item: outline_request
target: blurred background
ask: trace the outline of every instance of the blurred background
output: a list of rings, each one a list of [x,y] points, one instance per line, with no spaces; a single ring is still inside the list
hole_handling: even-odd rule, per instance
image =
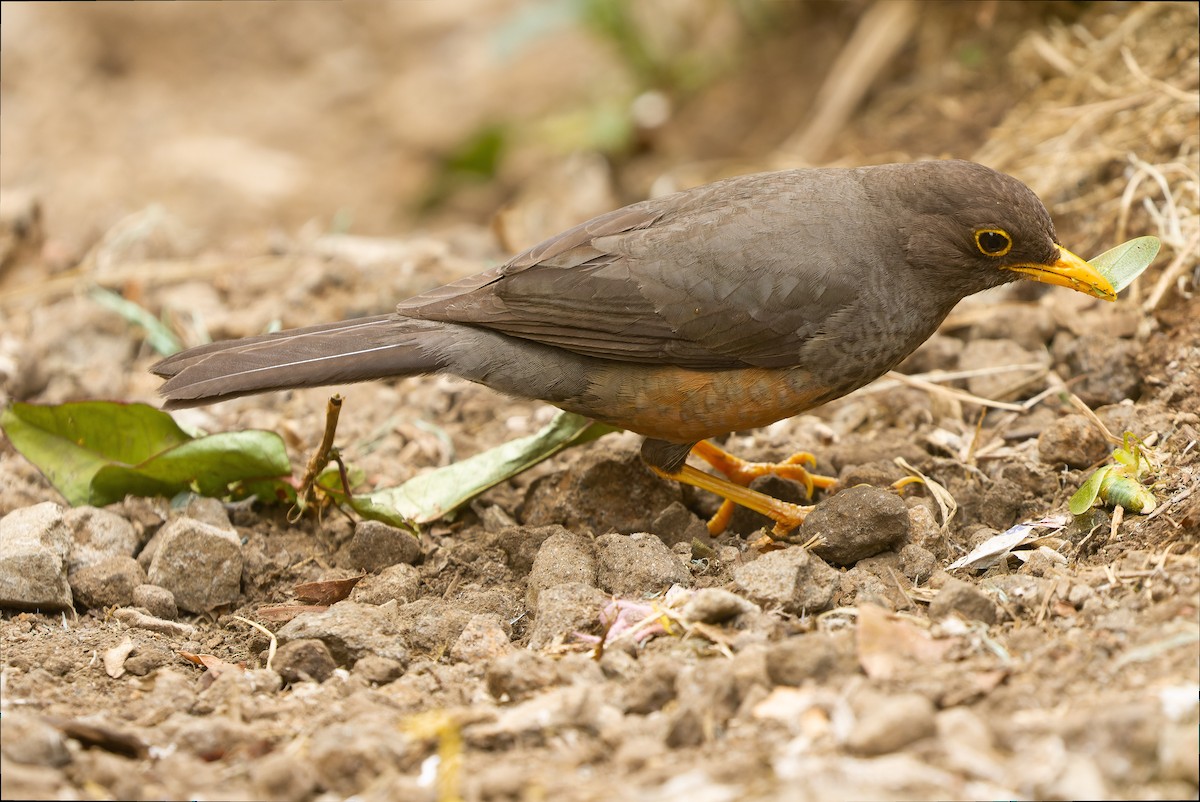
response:
[[[93,395],[80,371],[100,370],[94,353],[110,334],[109,363],[139,364],[126,385],[106,373],[110,393],[153,398],[154,382],[141,370],[157,352],[216,338],[388,310],[399,298],[479,270],[580,221],[620,205],[734,174],[809,165],[852,165],[927,158],[972,158],[1025,180],[1048,202],[1064,244],[1087,258],[1141,233],[1162,237],[1163,293],[1195,270],[1200,202],[1200,40],[1197,3],[981,2],[710,0],[350,0],[336,3],[5,3],[0,46],[0,397],[57,399]],[[177,343],[129,342],[129,328],[113,312],[138,325],[157,318],[178,335]],[[1158,279],[1156,267],[1131,292]]]
[[[510,251],[615,205],[730,174],[811,164],[854,164],[931,157],[978,157],[992,132],[1049,82],[1056,82],[1064,105],[1073,105],[1071,82],[1098,79],[1092,60],[1121,67],[1123,39],[1097,54],[1096,44],[1140,12],[1133,34],[1149,44],[1138,63],[1146,75],[1175,74],[1181,48],[1191,47],[1190,81],[1195,88],[1195,32],[1186,24],[1191,2],[1171,13],[1147,13],[1131,3],[1032,2],[1028,3],[788,2],[773,0],[406,0],[402,2],[176,3],[12,3],[4,5],[0,183],[11,209],[37,201],[58,268],[78,258],[120,219],[157,202],[181,229],[173,248],[260,250],[271,232],[294,233],[306,224],[323,231],[376,235],[495,221],[501,247]],[[994,167],[1020,167],[1013,153],[989,153]],[[1041,170],[1015,171],[1035,184]],[[1017,125],[1053,123],[1026,115]]]

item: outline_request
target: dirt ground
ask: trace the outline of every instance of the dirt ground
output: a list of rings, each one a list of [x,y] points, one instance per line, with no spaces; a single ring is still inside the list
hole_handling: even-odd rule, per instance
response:
[[[1144,233],[1163,239],[1158,260],[1115,305],[1025,282],[967,300],[901,371],[812,414],[727,438],[730,451],[763,460],[811,449],[822,473],[839,478],[796,539],[822,529],[827,547],[762,549],[752,515],[714,539],[702,527],[716,501],[654,477],[636,461],[637,437],[619,433],[565,452],[483,495],[453,519],[428,525],[419,539],[333,511],[292,522],[286,509],[190,498],[141,499],[75,512],[7,439],[0,441],[0,511],[7,534],[38,520],[67,539],[61,569],[70,609],[5,609],[0,620],[0,793],[9,799],[730,800],[1001,798],[1197,798],[1200,778],[1200,58],[1196,3],[777,3],[471,2],[292,4],[4,4],[0,71],[0,401],[156,400],[146,331],[95,300],[106,287],[168,322],[186,344],[385,311],[401,298],[495,264],[513,250],[618,204],[725,175],[808,164],[846,165],[931,157],[971,157],[1025,179],[1049,205],[1064,245],[1087,257]],[[538,430],[555,411],[449,378],[349,386],[337,443],[369,487],[383,487]],[[256,396],[176,414],[182,424],[211,432],[260,427],[283,434],[298,471],[321,437],[327,389]],[[1066,501],[1116,447],[1071,395],[1118,437],[1132,431],[1154,463],[1149,515],[1098,508],[1074,519]],[[989,566],[949,566],[1014,525],[1055,516],[1064,523]],[[218,564],[203,547],[168,566],[171,539],[227,550]],[[908,473],[897,456],[931,482],[888,489]],[[348,595],[332,581],[362,576]],[[313,599],[309,582],[342,600]]]

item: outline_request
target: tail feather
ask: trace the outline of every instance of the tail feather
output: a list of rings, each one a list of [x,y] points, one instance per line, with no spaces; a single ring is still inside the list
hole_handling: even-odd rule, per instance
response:
[[[437,371],[442,366],[431,348],[445,325],[384,315],[209,344],[185,351],[159,362],[151,370],[168,379],[159,390],[169,408],[195,406],[235,397],[281,389],[348,383],[388,376],[404,376]]]

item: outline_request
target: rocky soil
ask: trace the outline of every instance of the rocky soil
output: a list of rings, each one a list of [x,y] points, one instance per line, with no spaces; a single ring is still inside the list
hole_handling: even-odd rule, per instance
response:
[[[1163,238],[1160,259],[1114,306],[1062,290],[1015,286],[969,300],[894,376],[808,415],[730,436],[723,445],[743,458],[778,459],[808,449],[837,484],[788,543],[767,545],[755,516],[739,511],[727,533],[710,538],[704,525],[717,500],[655,477],[636,459],[637,437],[620,433],[557,455],[413,537],[332,509],[296,520],[283,508],[186,496],[72,508],[7,439],[0,441],[0,780],[5,799],[729,800],[997,798],[1197,798],[1200,778],[1200,301],[1196,300],[1200,201],[1196,5],[1056,6],[1007,17],[1005,3],[943,8],[916,28],[824,159],[842,164],[934,155],[977,156],[1032,183],[1049,203],[1065,244],[1085,256],[1142,233]],[[4,267],[0,269],[0,399],[50,403],[91,398],[154,402],[145,331],[97,303],[90,289],[106,286],[170,322],[187,343],[383,311],[400,298],[495,264],[513,242],[609,207],[659,181],[774,166],[800,119],[783,109],[756,131],[774,155],[745,165],[741,129],[698,132],[748,86],[768,118],[779,90],[754,57],[677,108],[671,122],[619,158],[566,158],[524,142],[487,186],[466,187],[425,218],[395,209],[429,189],[411,176],[433,174],[430,143],[455,138],[506,101],[527,122],[603,74],[637,83],[578,28],[559,30],[545,53],[488,61],[488,26],[523,20],[524,5],[492,1],[466,23],[417,3],[411,17],[352,5],[281,20],[260,51],[237,38],[225,7],[189,18],[190,41],[170,18],[117,5],[78,16],[51,9],[4,26]],[[451,379],[432,378],[347,387],[337,444],[370,486],[386,486],[539,429],[554,411]],[[327,389],[252,397],[176,414],[182,424],[210,431],[260,428],[281,432],[298,467],[321,439]],[[1102,507],[1071,517],[1066,501],[1117,447],[1103,431],[1140,437],[1155,471],[1141,479],[1158,501],[1149,515]],[[775,62],[812,38],[828,65],[853,34],[862,6],[847,4],[796,20],[760,46]],[[1016,524],[1054,521],[988,562],[951,566]],[[247,121],[241,145],[202,134],[197,108]],[[397,135],[385,103],[426,110],[415,130]],[[350,237],[333,219],[348,199],[370,209]],[[67,124],[72,105],[97,127],[88,148]],[[249,53],[242,84],[216,56]],[[764,491],[799,500],[798,484],[765,478]],[[515,187],[500,223],[486,224],[503,186]],[[993,56],[980,68],[946,42],[964,43]],[[273,110],[253,112],[254,91],[278,93]],[[479,82],[486,85],[457,96],[452,71]],[[140,148],[156,170],[89,165],[134,164]],[[293,161],[246,149],[267,140]],[[202,179],[191,157],[227,171]]]

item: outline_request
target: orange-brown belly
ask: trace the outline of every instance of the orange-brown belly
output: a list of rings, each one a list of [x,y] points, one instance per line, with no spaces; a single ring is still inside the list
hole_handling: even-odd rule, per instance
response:
[[[593,378],[586,397],[559,403],[564,408],[654,438],[683,443],[692,442],[738,430],[760,427],[812,408],[837,395],[828,387],[819,386],[806,371],[756,368],[708,372],[671,367],[638,366],[607,368]]]

